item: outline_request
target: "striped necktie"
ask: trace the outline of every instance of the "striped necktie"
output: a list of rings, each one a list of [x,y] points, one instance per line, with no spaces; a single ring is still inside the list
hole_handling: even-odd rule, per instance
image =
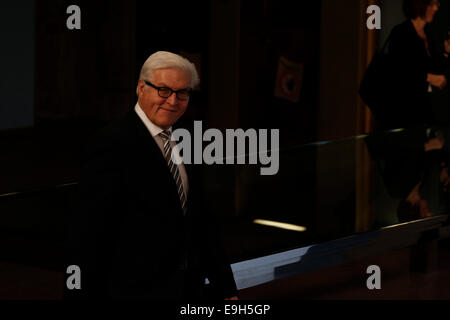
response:
[[[164,147],[164,157],[173,176],[176,183],[178,193],[184,214],[186,214],[186,196],[184,191],[183,184],[179,170],[177,165],[171,160],[172,148],[170,143],[171,131],[165,130],[158,135],[163,139]]]

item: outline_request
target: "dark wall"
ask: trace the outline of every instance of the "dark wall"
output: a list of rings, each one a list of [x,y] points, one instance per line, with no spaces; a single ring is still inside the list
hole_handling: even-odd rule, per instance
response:
[[[135,69],[135,1],[88,1],[82,0],[75,2],[81,8],[81,30],[67,30],[66,21],[69,16],[66,12],[67,7],[74,3],[70,1],[56,1],[43,0],[37,2],[36,13],[36,90],[35,113],[37,122],[48,120],[56,121],[71,118],[88,118],[104,121],[110,121],[119,117],[128,110],[135,99],[134,87]]]
[[[27,13],[27,8],[13,13],[4,9],[16,22],[18,13],[28,27],[28,38],[21,36],[21,45],[29,47],[18,50],[15,45],[7,53],[22,63],[5,63],[5,70],[10,70],[7,79],[15,79],[20,74],[27,87],[20,92],[6,89],[18,81],[3,81],[2,90],[8,92],[6,104],[11,100],[26,107],[25,114],[20,113],[21,108],[11,108],[0,124],[13,119],[31,126],[33,118],[37,124],[68,119],[91,119],[108,122],[118,118],[134,106],[136,101],[135,88],[140,68],[149,55],[158,50],[170,50],[186,56],[195,62],[200,72],[201,86],[194,94],[186,118],[208,120],[216,127],[228,128],[232,127],[279,128],[293,139],[288,144],[315,140],[315,126],[318,85],[320,22],[320,2],[258,1],[224,1],[213,4],[209,1],[188,2],[184,1],[93,1],[80,0],[75,3],[81,8],[81,30],[67,30],[67,7],[73,3],[67,0],[55,1],[43,0],[36,2],[36,9]],[[274,97],[278,60],[281,56],[305,65],[300,101],[296,103]],[[28,72],[13,72],[12,65],[16,68],[26,68]],[[8,39],[19,38],[7,31]],[[36,41],[32,43],[33,26]],[[17,97],[30,100],[18,102]],[[33,96],[33,78],[36,87]],[[28,65],[35,60],[35,67]],[[2,23],[10,24],[6,18]]]
[[[33,126],[34,86],[34,67],[35,63],[34,58],[34,31],[35,9],[33,1],[28,1],[24,4],[17,1],[2,1],[0,4],[0,30],[1,48],[0,69],[2,73],[0,83],[0,130],[17,128]]]
[[[240,33],[240,98],[239,105],[241,127],[272,128],[278,128],[282,131],[281,146],[288,146],[316,140],[316,115],[318,95],[319,58],[320,34],[320,1],[286,1],[242,1],[240,17],[241,28]],[[277,85],[278,62],[281,56],[295,63],[303,64],[304,69],[301,81],[301,90],[298,102],[294,102],[275,96],[274,92]]]

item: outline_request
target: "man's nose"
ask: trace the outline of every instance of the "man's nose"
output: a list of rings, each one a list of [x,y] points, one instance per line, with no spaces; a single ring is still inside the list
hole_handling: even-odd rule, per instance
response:
[[[175,105],[177,103],[177,99],[176,94],[174,91],[167,99],[167,102],[171,105]]]

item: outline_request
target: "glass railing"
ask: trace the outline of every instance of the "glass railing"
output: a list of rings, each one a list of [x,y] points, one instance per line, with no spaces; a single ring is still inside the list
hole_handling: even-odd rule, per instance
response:
[[[448,163],[448,129],[415,128],[406,130],[401,129],[380,133],[272,150],[279,153],[279,169],[276,175],[261,175],[261,165],[215,165],[205,166],[203,172],[203,183],[205,187],[204,206],[206,210],[217,214],[222,225],[226,249],[232,262],[237,262],[378,230],[408,222],[447,214],[449,210]],[[58,266],[64,250],[63,244],[69,215],[77,198],[77,181],[60,185],[0,195],[0,229],[3,258],[48,266]]]
[[[254,165],[212,166],[207,168],[205,176],[208,193],[209,210],[219,212],[222,217],[225,239],[230,257],[236,262],[284,251],[374,231],[393,226],[449,213],[450,189],[445,185],[449,182],[447,166],[449,155],[445,141],[449,141],[447,129],[414,128],[406,130],[401,129],[331,141],[319,142],[280,150],[278,174],[271,176],[260,175],[260,167]]]

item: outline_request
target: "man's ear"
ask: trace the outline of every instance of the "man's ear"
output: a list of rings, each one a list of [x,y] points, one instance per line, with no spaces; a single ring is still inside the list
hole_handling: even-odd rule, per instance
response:
[[[144,90],[145,84],[143,80],[141,79],[139,79],[136,92],[138,97],[140,94]]]

